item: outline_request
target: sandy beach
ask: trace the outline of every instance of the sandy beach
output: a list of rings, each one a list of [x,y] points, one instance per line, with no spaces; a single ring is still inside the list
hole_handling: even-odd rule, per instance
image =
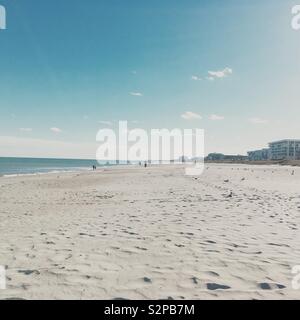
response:
[[[257,166],[225,164],[208,164],[203,175],[198,177],[185,176],[183,166],[161,166],[145,168],[125,167],[99,170],[92,172],[51,174],[0,178],[0,264],[7,267],[7,290],[0,290],[0,299],[22,298],[27,299],[205,299],[300,299],[300,290],[292,290],[292,266],[300,264],[300,169],[286,166]]]

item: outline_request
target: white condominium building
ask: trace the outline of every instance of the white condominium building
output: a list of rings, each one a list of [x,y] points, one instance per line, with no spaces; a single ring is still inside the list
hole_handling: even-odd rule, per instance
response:
[[[282,140],[274,142],[269,143],[270,152],[270,156],[271,160],[286,160],[284,159],[293,160],[299,160],[300,158],[300,140],[293,140],[285,139],[287,140]]]

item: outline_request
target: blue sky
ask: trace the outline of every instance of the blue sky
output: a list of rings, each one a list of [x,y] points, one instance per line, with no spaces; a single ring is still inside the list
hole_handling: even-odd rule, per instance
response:
[[[283,138],[300,138],[299,122],[300,114],[300,32],[291,28],[291,9],[298,1],[280,0],[248,0],[172,1],[102,0],[70,1],[0,0],[7,12],[7,30],[0,30],[0,156],[52,156],[93,157],[95,150],[95,137],[98,130],[106,125],[100,122],[112,122],[112,128],[117,120],[128,120],[133,127],[152,128],[204,128],[206,133],[206,152],[244,153],[249,149],[263,147],[270,141]]]

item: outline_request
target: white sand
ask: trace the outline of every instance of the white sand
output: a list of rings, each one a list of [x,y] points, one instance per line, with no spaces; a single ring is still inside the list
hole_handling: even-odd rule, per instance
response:
[[[300,168],[272,166],[217,165],[209,164],[201,177],[185,177],[183,167],[124,168],[77,174],[73,173],[7,178],[0,177],[0,265],[7,265],[7,290],[0,290],[0,298],[51,299],[110,299],[117,298],[140,299],[162,299],[170,297],[177,299],[257,299],[300,298],[300,290],[293,290],[291,268],[300,264]]]

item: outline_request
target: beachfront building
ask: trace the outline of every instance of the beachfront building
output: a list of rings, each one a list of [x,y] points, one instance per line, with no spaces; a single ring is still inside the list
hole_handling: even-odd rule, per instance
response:
[[[220,153],[211,153],[204,159],[207,161],[234,161],[243,161],[247,160],[247,156],[239,155],[227,155]]]
[[[251,161],[265,161],[270,159],[270,150],[269,148],[266,148],[262,149],[253,151],[249,151],[248,154],[248,160]]]
[[[274,142],[269,143],[270,151],[270,159],[273,160],[300,160],[300,140],[288,139],[284,140],[282,140]]]
[[[205,160],[214,161],[219,161],[224,160],[225,155],[220,153],[212,153],[208,154],[208,155]]]

